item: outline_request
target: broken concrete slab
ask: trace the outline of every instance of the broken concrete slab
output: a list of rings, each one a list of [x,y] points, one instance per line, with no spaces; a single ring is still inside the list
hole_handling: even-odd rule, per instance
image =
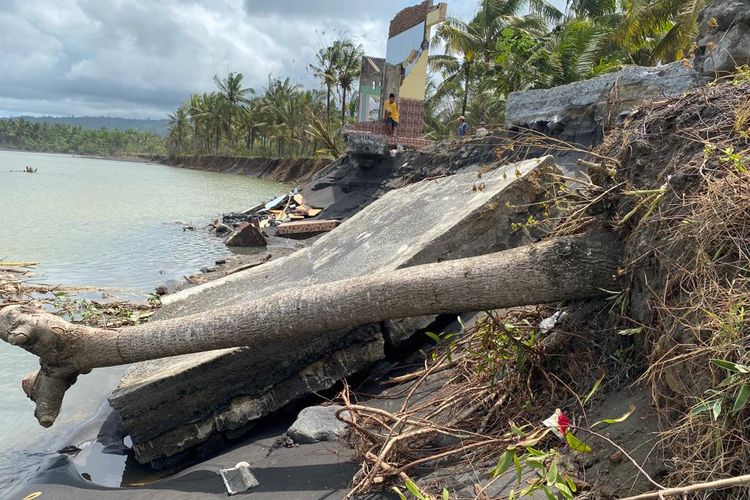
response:
[[[267,246],[267,241],[256,225],[252,223],[243,223],[226,238],[225,243],[227,246],[242,247],[263,247]]]
[[[519,230],[513,225],[525,225],[530,215],[543,220],[541,201],[547,200],[551,172],[557,172],[551,156],[501,167],[478,178],[475,172],[420,182],[390,192],[311,245],[285,258],[165,297],[164,305],[153,321],[178,317],[259,298],[287,288],[330,282],[365,274],[498,251],[528,243],[542,233],[539,225]],[[130,370],[110,399],[111,406],[120,414],[124,427],[131,437],[136,458],[143,463],[166,465],[207,442],[222,442],[224,436],[235,435],[256,420],[309,393],[332,387],[337,381],[362,369],[384,357],[383,344],[388,334],[386,325],[375,324],[312,338],[304,345],[283,345],[271,338],[263,345],[183,356],[137,364]],[[408,328],[398,335],[409,336]]]
[[[619,71],[594,78],[548,89],[513,92],[508,95],[506,107],[506,122],[508,126],[534,130],[567,141],[585,145],[594,145],[602,139],[604,128],[613,126],[623,115],[634,110],[643,102],[680,96],[699,85],[697,71],[679,61],[670,64],[654,67],[629,66]]]

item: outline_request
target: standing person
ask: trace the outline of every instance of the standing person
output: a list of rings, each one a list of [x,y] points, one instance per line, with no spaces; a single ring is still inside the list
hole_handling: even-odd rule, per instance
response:
[[[391,93],[385,105],[385,122],[389,130],[389,135],[394,135],[396,128],[398,127],[400,118],[398,105],[395,100],[395,95]]]
[[[466,121],[465,117],[461,115],[458,119],[459,127],[458,125],[458,130],[457,132],[459,137],[461,138],[465,137],[469,129],[469,125]]]

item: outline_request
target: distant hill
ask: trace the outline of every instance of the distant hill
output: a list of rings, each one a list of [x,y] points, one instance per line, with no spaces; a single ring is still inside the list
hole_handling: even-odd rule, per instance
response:
[[[104,128],[118,130],[127,130],[129,129],[146,132],[150,132],[165,137],[168,133],[168,120],[164,119],[132,119],[113,117],[77,117],[73,116],[67,117],[58,117],[44,116],[40,117],[24,116],[16,116],[11,119],[24,119],[30,122],[35,123],[65,124],[68,125],[79,126],[85,129],[99,129]]]

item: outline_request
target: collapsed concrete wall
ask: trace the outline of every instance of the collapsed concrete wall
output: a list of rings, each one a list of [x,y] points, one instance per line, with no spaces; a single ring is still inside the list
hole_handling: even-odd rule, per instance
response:
[[[618,72],[606,74],[595,78],[553,88],[509,93],[506,107],[506,122],[508,127],[530,129],[567,141],[589,146],[600,143],[604,130],[613,126],[626,114],[637,108],[640,102],[680,96],[698,84],[697,73],[690,67],[679,61],[667,65],[656,67],[627,67]]]
[[[554,181],[550,174],[557,171],[551,157],[503,166],[480,177],[474,172],[420,182],[388,193],[307,248],[288,257],[178,294],[166,302],[154,320],[169,319],[261,297],[282,289],[339,280],[363,274],[476,255],[523,245],[541,234],[538,226],[520,230],[514,224],[524,225],[530,214],[540,219],[545,192]],[[133,367],[110,398],[111,406],[119,413],[125,430],[131,437],[137,460],[161,467],[199,447],[224,444],[224,439],[238,436],[257,419],[304,395],[331,387],[337,381],[383,358],[386,339],[407,337],[431,318],[412,321],[368,325],[351,331],[330,332],[326,337],[311,338],[305,345],[282,345],[270,338],[266,345],[196,354],[137,364]]]

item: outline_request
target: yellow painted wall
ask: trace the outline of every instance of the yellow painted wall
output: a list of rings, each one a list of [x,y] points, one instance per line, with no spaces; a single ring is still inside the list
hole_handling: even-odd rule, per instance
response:
[[[419,58],[415,63],[410,73],[404,80],[400,88],[399,95],[400,98],[419,100],[424,100],[426,92],[426,78],[428,66],[428,51],[423,51]]]

